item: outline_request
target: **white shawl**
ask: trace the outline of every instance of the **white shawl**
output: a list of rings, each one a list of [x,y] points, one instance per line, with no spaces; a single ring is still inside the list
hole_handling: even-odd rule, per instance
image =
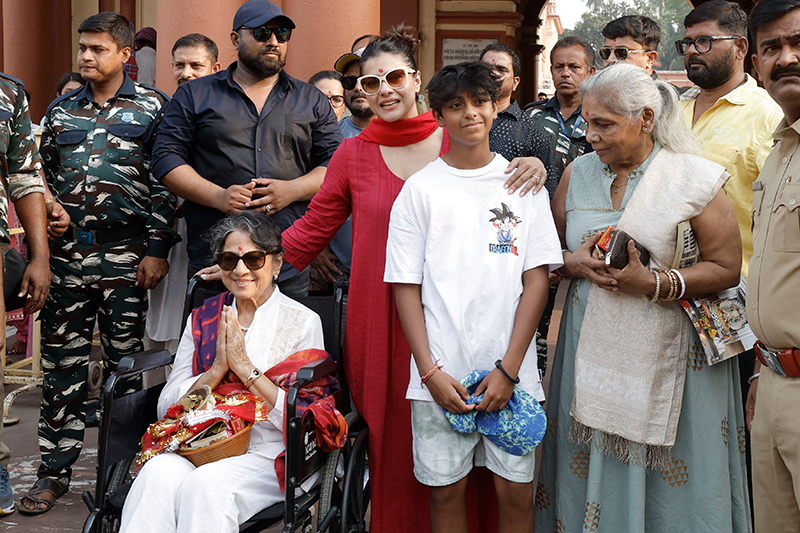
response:
[[[691,325],[678,302],[649,303],[651,296],[611,292],[592,285],[590,291],[575,360],[575,389],[571,412],[573,420],[570,437],[578,442],[593,443],[603,453],[614,456],[621,461],[659,467],[668,461],[671,447],[675,441],[682,402]],[[722,166],[696,156],[675,153],[662,148],[651,161],[631,197],[618,225],[651,253],[650,268],[669,268],[675,251],[677,225],[700,214],[717,193],[729,176]]]

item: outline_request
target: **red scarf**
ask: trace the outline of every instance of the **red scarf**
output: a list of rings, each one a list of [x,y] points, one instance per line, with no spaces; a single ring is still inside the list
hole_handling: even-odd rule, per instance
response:
[[[430,111],[412,118],[404,119],[393,122],[387,122],[379,118],[373,119],[365,129],[357,136],[363,140],[385,146],[395,147],[411,145],[426,139],[436,131],[439,126]]]

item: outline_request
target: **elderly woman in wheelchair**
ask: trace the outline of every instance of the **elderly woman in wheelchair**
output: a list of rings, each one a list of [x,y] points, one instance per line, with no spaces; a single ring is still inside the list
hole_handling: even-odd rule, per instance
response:
[[[216,391],[250,391],[257,399],[266,420],[253,424],[249,447],[243,455],[224,458],[198,467],[178,453],[159,453],[148,459],[133,484],[124,505],[121,528],[122,532],[193,531],[232,532],[261,509],[285,499],[280,482],[282,468],[285,388],[298,368],[317,358],[325,357],[320,318],[312,311],[282,294],[275,283],[282,263],[281,238],[278,228],[267,215],[246,211],[226,217],[211,230],[211,241],[227,292],[208,300],[189,317],[176,355],[173,370],[159,398],[158,410],[160,418],[189,391],[205,385]],[[329,383],[314,390],[330,392]]]

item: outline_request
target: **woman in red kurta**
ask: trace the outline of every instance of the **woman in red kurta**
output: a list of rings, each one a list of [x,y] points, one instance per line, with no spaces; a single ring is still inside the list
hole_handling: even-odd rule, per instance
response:
[[[426,533],[430,529],[429,490],[413,477],[410,403],[404,398],[409,379],[411,354],[396,310],[392,286],[383,282],[386,244],[391,207],[406,179],[449,149],[449,141],[430,113],[418,115],[416,103],[422,82],[413,57],[418,43],[411,29],[400,26],[369,45],[362,55],[361,73],[380,77],[378,93],[366,96],[376,117],[358,137],[345,140],[330,161],[322,188],[314,197],[307,213],[283,234],[284,259],[301,271],[321,252],[352,213],[352,257],[345,343],[345,371],[355,405],[370,427],[369,460],[371,495],[371,531]],[[471,523],[482,532],[495,531],[497,523],[496,507],[482,502],[496,502],[491,477],[484,471],[473,480],[490,491],[486,496],[471,490]],[[397,69],[406,69],[401,77]],[[480,520],[475,520],[480,507]]]

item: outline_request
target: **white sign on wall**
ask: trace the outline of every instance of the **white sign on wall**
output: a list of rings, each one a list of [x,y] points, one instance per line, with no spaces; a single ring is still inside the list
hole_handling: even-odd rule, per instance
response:
[[[445,38],[442,43],[442,66],[446,66],[455,64],[466,61],[474,61],[478,60],[481,52],[487,45],[497,43],[498,39],[462,39],[460,38],[450,39]]]

